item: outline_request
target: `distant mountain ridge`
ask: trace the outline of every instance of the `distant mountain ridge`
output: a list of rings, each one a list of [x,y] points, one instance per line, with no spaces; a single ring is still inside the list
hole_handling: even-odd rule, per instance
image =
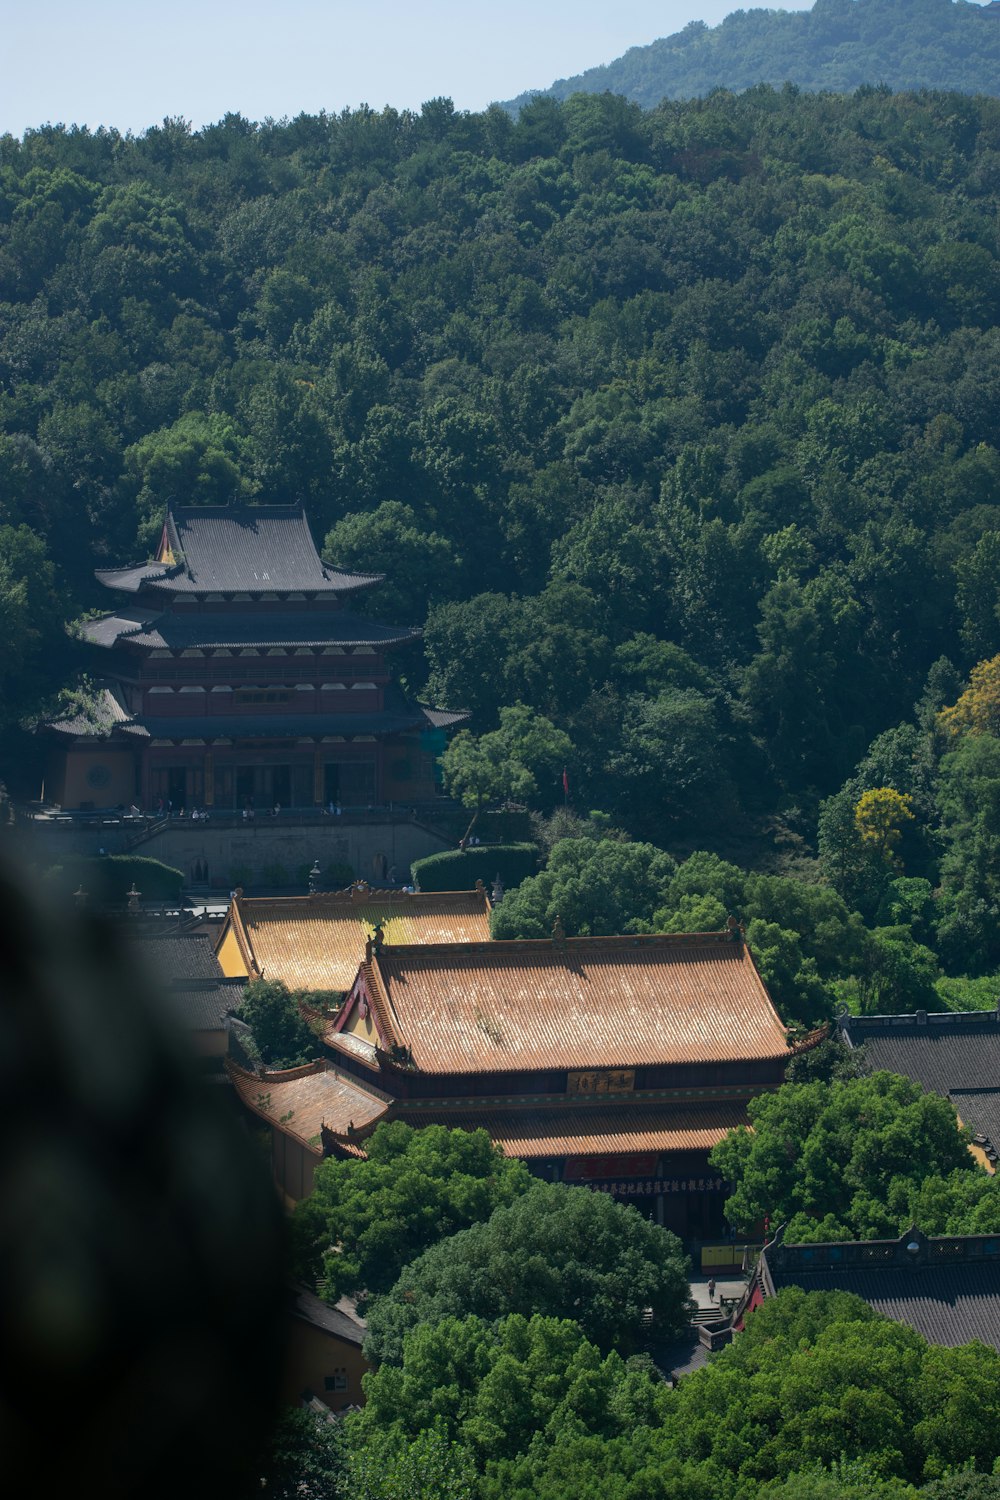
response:
[[[696,20],[679,32],[643,47],[633,47],[617,60],[541,89],[527,91],[504,106],[515,113],[537,93],[564,100],[577,92],[609,92],[625,95],[648,109],[665,99],[697,97],[720,87],[739,92],[762,82],[777,86],[789,82],[807,91],[851,92],[863,84],[886,84],[895,91],[930,89],[1000,95],[1000,0],[982,6],[967,0],[817,0],[811,11],[737,10],[714,29]]]

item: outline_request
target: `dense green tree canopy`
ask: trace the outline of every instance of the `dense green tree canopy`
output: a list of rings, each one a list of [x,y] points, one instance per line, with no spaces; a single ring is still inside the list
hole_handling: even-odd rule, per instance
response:
[[[278,1069],[295,1067],[316,1057],[320,1052],[320,1042],[315,1032],[300,1014],[298,994],[289,992],[284,982],[257,979],[247,985],[238,1016],[250,1027],[256,1049],[264,1065]]]
[[[531,1180],[522,1162],[504,1158],[483,1129],[470,1132],[433,1125],[416,1130],[399,1121],[379,1125],[366,1143],[367,1160],[327,1158],[316,1170],[313,1193],[298,1206],[292,1225],[298,1273],[307,1278],[322,1277],[324,1295],[334,1302],[348,1291],[382,1292],[393,1285],[404,1265],[441,1238],[488,1217],[498,1206],[508,1204],[528,1189]]]
[[[596,935],[651,930],[651,918],[677,866],[667,853],[648,844],[625,843],[607,837],[564,838],[553,845],[546,868],[539,875],[526,878],[515,891],[508,894],[491,919],[494,938],[548,938],[559,916],[568,935]]]
[[[504,799],[552,806],[562,785],[562,776],[572,755],[572,741],[546,717],[519,703],[500,710],[500,728],[478,737],[465,730],[458,732],[441,757],[446,788],[466,806],[481,811],[485,804]]]
[[[785,1085],[774,1093],[760,1096],[749,1104],[751,1128],[730,1132],[711,1154],[712,1163],[734,1187],[725,1209],[730,1221],[745,1231],[769,1217],[773,1229],[784,1222],[789,1241],[893,1237],[914,1223],[930,1234],[972,1232],[971,1223],[996,1220],[1000,1204],[995,1181],[979,1168],[968,1151],[952,1103],[898,1075],[882,1072],[864,1078]]]
[[[788,1480],[788,1493],[794,1493],[789,1475],[814,1463],[830,1468],[843,1456],[865,1460],[877,1476],[918,1482],[937,1477],[971,1459],[976,1468],[989,1470],[998,1449],[996,1430],[990,1430],[997,1407],[1000,1355],[980,1344],[951,1350],[929,1344],[909,1328],[878,1318],[861,1300],[842,1293],[807,1294],[790,1287],[752,1314],[745,1333],[706,1368],[685,1380],[679,1388],[666,1426],[676,1453],[703,1460],[725,1495],[734,1470],[746,1481]],[[969,1405],[962,1396],[965,1381],[977,1400]]]
[[[371,1307],[366,1348],[378,1361],[401,1362],[406,1330],[444,1318],[474,1316],[491,1321],[513,1312],[555,1318],[573,1318],[600,1349],[631,1352],[640,1344],[645,1313],[650,1309],[661,1335],[667,1339],[683,1327],[688,1318],[688,1266],[676,1236],[645,1220],[637,1211],[589,1189],[535,1182],[529,1191],[491,1217],[433,1246],[404,1270],[395,1286]]]
[[[1000,64],[1000,39],[995,34],[995,15],[979,16],[976,6],[939,0],[817,0],[808,11],[787,13],[778,8],[737,9],[715,28],[695,19],[681,31],[644,46],[630,48],[621,58],[552,85],[545,95],[520,95],[513,106],[544,103],[548,98],[568,100],[574,110],[573,119],[586,119],[606,132],[611,120],[629,119],[629,105],[617,94],[650,107],[662,98],[683,99],[721,89],[744,90],[762,82],[808,89],[847,91],[863,85],[888,85],[897,89],[938,88],[994,93]],[[956,268],[975,283],[978,264],[945,260],[941,267]],[[716,149],[733,148],[733,139],[721,138]],[[582,89],[592,97],[580,99]]]

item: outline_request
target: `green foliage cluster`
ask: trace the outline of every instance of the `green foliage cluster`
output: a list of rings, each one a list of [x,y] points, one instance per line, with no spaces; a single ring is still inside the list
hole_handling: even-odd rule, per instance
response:
[[[978,1167],[967,1149],[968,1133],[959,1129],[953,1104],[898,1075],[879,1071],[869,1077],[786,1084],[774,1093],[760,1096],[749,1104],[750,1129],[731,1131],[712,1151],[710,1161],[734,1187],[725,1209],[729,1220],[745,1232],[769,1217],[773,1228],[784,1222],[789,1243],[896,1237],[914,1224],[929,1234],[1000,1233],[1000,1193],[997,1180]]]
[[[333,1436],[300,1415],[281,1426],[266,1482],[279,1493],[333,1494],[348,1500],[452,1499],[457,1500],[758,1500],[989,1500],[997,1493],[990,1473],[1000,1460],[1000,1354],[983,1346],[937,1348],[848,1294],[784,1291],[753,1313],[744,1334],[670,1391],[644,1353],[643,1310],[652,1307],[657,1337],[668,1338],[688,1317],[687,1266],[674,1237],[603,1194],[530,1180],[522,1164],[502,1161],[484,1132],[380,1127],[369,1143],[369,1161],[328,1161],[318,1169],[316,1194],[297,1209],[295,1225],[300,1275],[325,1273],[324,1296],[364,1283],[370,1290],[368,1355],[381,1362],[365,1379],[366,1405]],[[811,1191],[859,1196],[893,1195],[900,1171],[912,1185],[927,1170],[953,1169],[938,1185],[986,1175],[956,1161],[965,1149],[948,1107],[886,1074],[868,1080],[788,1086],[775,1096],[779,1109],[754,1119],[755,1132],[782,1161],[748,1168],[737,1192],[767,1171],[792,1194],[801,1175]],[[804,1129],[808,1162],[789,1149]]]
[[[254,1045],[261,1061],[268,1067],[279,1070],[299,1066],[320,1056],[321,1048],[317,1034],[300,1013],[300,1000],[304,997],[302,992],[290,992],[282,981],[273,981],[262,978],[248,982],[237,1014],[250,1027]],[[307,998],[315,1005],[319,997],[310,993]]]
[[[572,743],[565,731],[556,728],[548,718],[519,703],[500,710],[498,729],[476,738],[467,730],[459,731],[441,757],[445,787],[466,806],[481,812],[485,803],[503,799],[553,805],[562,786],[562,774],[572,753]]]
[[[602,94],[467,115],[436,99],[417,113],[363,110],[254,125],[234,114],[198,133],[171,119],[138,137],[49,126],[0,143],[0,615],[11,623],[4,713],[21,717],[67,668],[62,622],[106,603],[91,568],[148,554],[165,503],[302,499],[331,559],[389,570],[390,604],[425,629],[424,648],[399,657],[411,690],[473,711],[472,734],[486,740],[518,704],[568,738],[571,795],[646,841],[677,848],[761,829],[772,815],[798,807],[808,828],[819,797],[836,792],[871,742],[907,714],[942,652],[963,672],[1000,647],[993,560],[1000,508],[997,210],[1000,103],[951,95],[797,95],[761,88],[648,110]],[[561,765],[527,765],[544,806]]]
[[[514,1314],[491,1326],[474,1317],[421,1325],[408,1336],[401,1365],[385,1365],[366,1380],[367,1406],[346,1424],[345,1496],[402,1494],[391,1486],[413,1444],[428,1454],[428,1471],[448,1480],[444,1494],[487,1500],[598,1500],[608,1494],[626,1500],[883,1500],[990,1500],[1000,1488],[990,1472],[1000,1455],[1000,1354],[979,1343],[954,1349],[931,1345],[912,1329],[884,1320],[853,1295],[786,1290],[755,1311],[741,1337],[670,1392],[645,1360],[602,1355],[573,1322]]]
[[[790,1476],[813,1466],[834,1467],[842,1456],[867,1463],[874,1481],[898,1479],[915,1483],[936,1478],[968,1462],[987,1473],[1000,1449],[993,1422],[998,1403],[1000,1354],[979,1344],[951,1350],[931,1345],[910,1329],[879,1318],[861,1300],[845,1294],[808,1294],[789,1288],[754,1313],[743,1336],[679,1387],[667,1429],[681,1458],[698,1459],[715,1478],[717,1495],[751,1494],[771,1481],[785,1481],[788,1495],[795,1493]],[[968,1404],[970,1395],[984,1403],[978,1410]],[[745,1485],[733,1486],[734,1473]]]
[[[334,1303],[346,1292],[380,1293],[389,1290],[406,1264],[440,1239],[490,1216],[495,1208],[509,1203],[527,1191],[532,1180],[522,1162],[505,1159],[484,1130],[468,1132],[432,1125],[416,1130],[398,1121],[380,1124],[365,1144],[367,1160],[326,1158],[316,1169],[312,1194],[297,1208],[292,1225],[297,1273],[305,1280],[321,1280],[325,1296]]]
[[[650,845],[590,836],[561,839],[553,845],[546,867],[538,874],[523,880],[517,890],[506,895],[490,921],[493,938],[541,938],[550,936],[558,916],[569,935],[598,935],[650,931],[654,907],[677,867],[671,855]]]
[[[526,843],[473,846],[463,850],[444,851],[415,861],[411,867],[412,878],[421,892],[471,890],[479,879],[489,891],[498,872],[506,889],[516,887],[537,868],[538,852],[534,844]]]
[[[779,86],[786,83],[802,89],[847,92],[865,85],[883,85],[899,90],[933,89],[995,94],[1000,70],[1000,32],[995,14],[980,15],[979,5],[946,0],[816,0],[810,11],[788,12],[775,8],[737,9],[715,28],[694,20],[681,31],[645,46],[631,48],[618,60],[554,84],[544,96],[565,100],[580,92],[622,94],[648,108],[666,99],[683,99],[720,89],[741,90],[763,83]],[[537,95],[525,93],[508,107],[522,106]]]
[[[431,1247],[404,1269],[391,1291],[371,1308],[366,1351],[380,1363],[401,1363],[408,1330],[450,1317],[476,1316],[492,1322],[509,1313],[573,1319],[592,1342],[605,1351],[634,1352],[641,1342],[647,1312],[651,1314],[659,1336],[668,1339],[680,1332],[689,1318],[688,1267],[677,1238],[604,1194],[536,1181],[530,1190],[489,1217]]]
[[[185,879],[183,872],[152,857],[131,854],[94,857],[64,855],[59,865],[52,868],[48,875],[70,891],[81,886],[93,904],[125,905],[130,890],[135,887],[144,901],[177,902]]]
[[[957,1007],[993,1008],[997,989],[942,978],[941,969],[954,976],[988,976],[1000,966],[1000,892],[996,862],[1000,844],[1000,740],[992,706],[996,700],[996,658],[974,667],[968,688],[947,660],[936,662],[912,718],[876,737],[841,790],[822,802],[817,824],[821,865],[830,884],[872,925],[882,959],[876,969],[859,975],[843,997],[869,1010]],[[877,837],[865,837],[864,818],[877,799],[883,817],[890,808],[896,812]]]

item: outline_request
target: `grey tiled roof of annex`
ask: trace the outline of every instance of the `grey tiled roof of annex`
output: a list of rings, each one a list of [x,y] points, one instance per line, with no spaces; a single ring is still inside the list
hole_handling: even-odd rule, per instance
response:
[[[240,1007],[244,997],[246,982],[229,980],[224,974],[215,955],[214,947],[217,931],[205,928],[189,932],[177,932],[158,935],[140,935],[136,940],[140,961],[147,972],[165,995],[168,1009],[186,1029],[198,1031],[222,1029],[227,1011]]]
[[[251,649],[255,647],[324,647],[332,645],[386,647],[417,639],[421,633],[417,628],[391,626],[336,610],[319,612],[198,614],[189,618],[166,612],[160,615],[122,610],[117,615],[84,623],[79,630],[89,643],[107,647],[126,644],[145,649]]]
[[[946,1095],[953,1089],[980,1090],[1000,1087],[1000,1019],[995,1011],[928,1013],[921,1019],[914,1015],[841,1018],[840,1029],[851,1047],[863,1046],[870,1069],[901,1073],[919,1083],[924,1089]]]
[[[884,1267],[806,1270],[772,1270],[775,1291],[792,1284],[806,1291],[842,1291],[856,1294],[884,1316],[911,1327],[933,1343],[954,1347],[976,1339],[1000,1349],[1000,1262],[925,1266],[910,1268]]]
[[[125,568],[98,571],[96,577],[107,586],[132,593],[151,588],[166,594],[232,592],[257,594],[274,592],[343,593],[368,587],[382,580],[382,574],[349,572],[324,565],[317,552],[303,507],[294,505],[230,509],[226,507],[173,508],[166,518],[167,535],[178,561],[175,565],[151,562]]]

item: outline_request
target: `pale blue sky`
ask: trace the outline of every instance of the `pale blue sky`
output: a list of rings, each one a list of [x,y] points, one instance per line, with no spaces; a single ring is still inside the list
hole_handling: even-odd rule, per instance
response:
[[[259,120],[366,104],[416,108],[429,97],[450,95],[458,108],[475,109],[616,58],[628,48],[673,33],[695,18],[715,25],[739,5],[736,0],[446,0],[233,0],[43,0],[34,6],[7,4],[1,35],[3,82],[0,92],[0,131],[17,134],[45,122],[110,126],[138,132],[168,116],[182,116],[198,128],[231,110]],[[773,0],[775,9],[808,10],[813,0]]]

